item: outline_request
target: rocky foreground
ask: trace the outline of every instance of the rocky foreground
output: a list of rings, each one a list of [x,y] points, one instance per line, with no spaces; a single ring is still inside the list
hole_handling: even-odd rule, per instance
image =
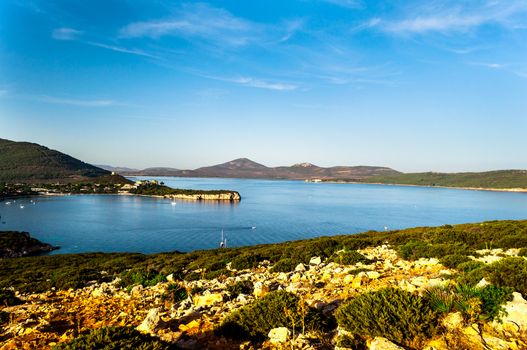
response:
[[[16,294],[21,304],[2,308],[10,316],[3,327],[1,349],[49,349],[60,343],[66,342],[91,329],[110,326],[131,326],[144,333],[149,334],[183,349],[242,349],[261,348],[306,349],[347,348],[339,339],[348,332],[340,326],[324,332],[301,332],[282,327],[271,329],[265,340],[259,342],[229,339],[214,332],[228,315],[276,290],[284,290],[295,294],[307,305],[330,317],[343,302],[362,294],[390,287],[424,295],[429,288],[452,285],[456,271],[445,267],[435,258],[423,258],[413,261],[403,260],[388,244],[357,251],[373,262],[369,263],[337,264],[314,256],[308,264],[300,264],[291,272],[270,272],[271,265],[265,262],[257,268],[232,272],[232,276],[211,280],[175,281],[173,276],[168,276],[166,281],[150,287],[136,286],[130,289],[119,287],[119,278],[109,283],[95,283],[83,288],[24,295]],[[422,344],[422,348],[433,350],[460,349],[527,349],[527,303],[520,293],[514,292],[512,300],[505,303],[500,317],[491,321],[479,320],[466,321],[460,312],[448,312],[438,321],[445,330]],[[480,251],[473,259],[489,264],[509,256],[518,255],[518,249]],[[375,336],[368,339],[367,346],[371,349],[404,349],[384,337]],[[251,288],[243,293],[233,293],[231,286],[242,281],[252,281]],[[167,298],[167,293],[176,286],[184,288],[185,299]],[[482,287],[488,283],[482,279],[478,285]]]

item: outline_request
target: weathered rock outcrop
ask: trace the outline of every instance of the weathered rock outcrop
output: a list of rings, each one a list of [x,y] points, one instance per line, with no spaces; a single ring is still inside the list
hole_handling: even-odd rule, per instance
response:
[[[41,254],[47,252],[54,250],[59,248],[46,243],[44,243],[34,238],[32,238],[28,232],[22,232],[9,231],[5,232],[0,232],[0,258],[14,258]]]

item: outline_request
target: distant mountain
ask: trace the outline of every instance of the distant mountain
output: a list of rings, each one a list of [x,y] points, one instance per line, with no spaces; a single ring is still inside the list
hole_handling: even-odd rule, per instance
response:
[[[118,172],[118,173],[127,175],[128,174],[138,175],[149,176],[177,176],[176,174],[181,171],[179,169],[167,167],[150,167],[152,168],[148,168],[141,170],[123,172]]]
[[[180,170],[169,168],[149,168],[144,170],[119,172],[120,174],[125,175],[162,176],[197,177],[215,177],[238,178],[258,178],[281,179],[335,179],[358,180],[368,177],[378,175],[400,174],[391,168],[371,166],[341,166],[325,168],[314,165],[310,163],[301,163],[291,166],[269,167],[245,158],[240,158],[228,162],[212,166],[203,167],[193,170]]]
[[[65,154],[34,143],[10,141],[11,140],[0,139],[0,181],[9,182],[49,182],[53,181],[62,182],[69,182],[98,179],[96,178],[103,178],[107,181],[114,181],[119,180],[110,176],[110,172],[95,166],[91,165]]]
[[[125,167],[115,167],[108,165],[103,165],[95,164],[95,166],[108,171],[112,172],[123,173],[128,173],[141,171],[138,169],[131,168]]]

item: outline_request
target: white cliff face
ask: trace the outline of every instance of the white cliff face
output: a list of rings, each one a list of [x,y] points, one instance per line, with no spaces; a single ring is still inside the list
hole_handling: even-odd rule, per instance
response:
[[[224,192],[226,193],[212,194],[183,194],[169,195],[168,198],[176,199],[193,200],[212,200],[235,201],[241,201],[241,196],[236,192]]]

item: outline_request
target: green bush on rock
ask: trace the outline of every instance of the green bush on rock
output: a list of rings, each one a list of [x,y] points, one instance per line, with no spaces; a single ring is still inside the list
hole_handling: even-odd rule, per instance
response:
[[[355,337],[369,337],[382,336],[396,343],[412,348],[418,348],[422,341],[433,336],[438,331],[438,315],[429,304],[428,300],[417,295],[396,288],[389,288],[366,293],[354,298],[340,306],[336,313],[338,325]]]
[[[139,332],[133,328],[129,327],[106,327],[91,330],[88,334],[82,335],[66,343],[60,343],[53,347],[53,350],[98,350],[102,349],[107,350],[168,350],[176,348],[170,344],[163,342],[156,338]]]
[[[366,264],[368,264],[372,262],[372,260],[366,258],[365,256],[354,250],[350,250],[352,251],[342,251],[337,254],[334,255],[332,259],[333,262],[344,265],[352,265],[360,262]]]
[[[141,285],[144,287],[153,286],[160,282],[166,282],[166,277],[162,274],[155,270],[136,269],[132,269],[121,274],[121,279],[120,286],[129,288],[136,285]]]
[[[12,306],[22,304],[22,301],[14,294],[16,293],[11,290],[5,289],[1,290],[0,291],[0,306]]]
[[[228,285],[227,287],[227,291],[229,294],[231,298],[236,298],[238,295],[243,294],[252,294],[254,287],[252,282],[248,280],[243,280],[245,281],[240,281],[233,284]]]
[[[527,297],[527,260],[521,257],[507,257],[486,267],[487,274],[491,283],[501,287],[510,287]]]
[[[329,325],[330,321],[324,320],[321,314],[316,310],[305,305],[299,297],[294,294],[284,291],[274,291],[269,293],[264,297],[235,311],[228,316],[217,330],[218,334],[237,339],[265,339],[269,331],[274,328],[281,327],[286,327],[297,332],[312,330],[326,329]]]

